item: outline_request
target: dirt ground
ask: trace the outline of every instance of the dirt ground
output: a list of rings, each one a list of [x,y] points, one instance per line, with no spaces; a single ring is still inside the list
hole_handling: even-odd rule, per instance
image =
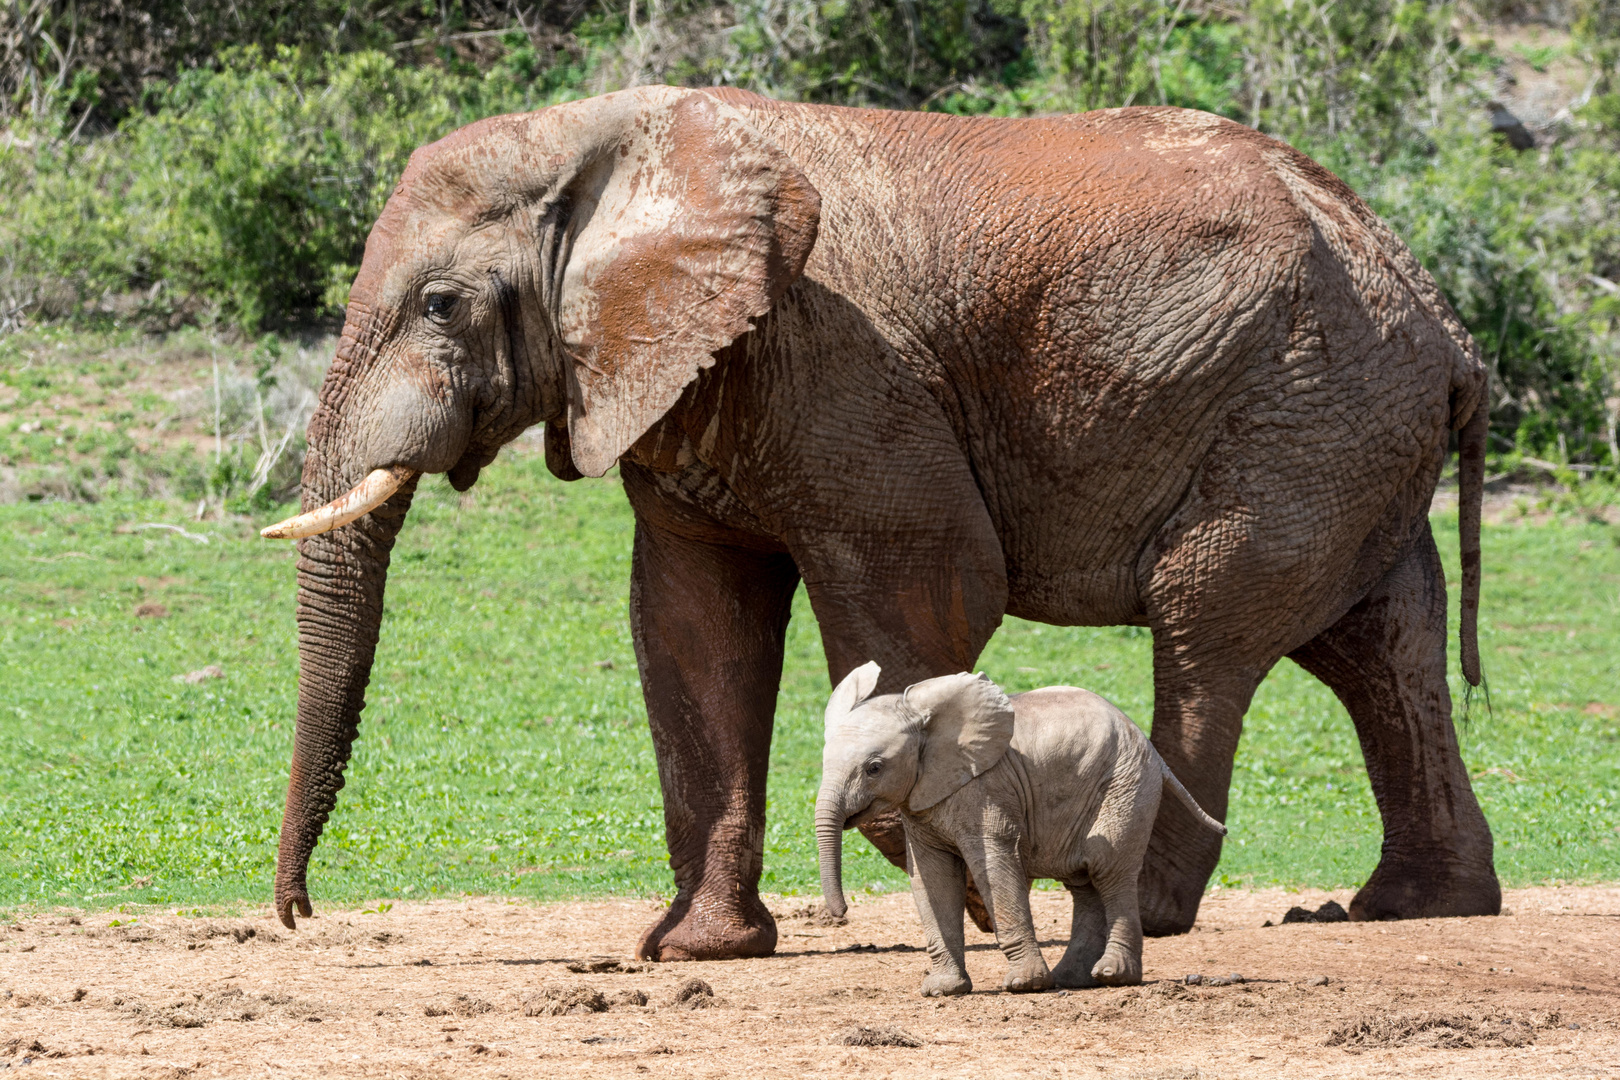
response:
[[[1117,1077],[1620,1076],[1620,887],[1515,890],[1498,919],[1274,925],[1293,904],[1316,909],[1330,893],[1222,892],[1207,897],[1194,933],[1146,943],[1144,986],[1028,995],[999,993],[1004,964],[991,939],[968,928],[973,995],[928,1001],[916,992],[926,963],[916,916],[904,892],[854,903],[845,926],[820,925],[800,900],[772,900],[782,929],[778,955],[757,961],[639,965],[623,959],[658,907],[647,900],[538,905],[482,899],[396,904],[384,914],[331,910],[288,933],[265,910],[243,919],[130,916],[52,913],[0,930],[0,1070],[41,1077],[479,1077],[823,1075]],[[1053,963],[1068,923],[1066,894],[1038,891],[1034,907]],[[1206,985],[1236,972],[1244,981]]]

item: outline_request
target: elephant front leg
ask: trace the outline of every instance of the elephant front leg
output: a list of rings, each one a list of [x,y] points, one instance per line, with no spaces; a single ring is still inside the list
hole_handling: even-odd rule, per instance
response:
[[[892,810],[866,818],[857,826],[859,833],[893,865],[902,870],[907,870],[907,843],[903,818],[898,811]],[[984,933],[993,933],[993,924],[975,881],[970,877],[966,880],[965,909],[977,928]]]
[[[777,944],[776,924],[756,892],[762,866],[766,774],[785,633],[798,572],[787,555],[704,543],[678,537],[638,519],[633,558],[630,615],[662,790],[671,864],[678,893],[667,914],[641,937],[636,955],[652,960],[715,959],[770,955]]]
[[[1243,716],[1259,679],[1253,670],[1213,659],[1202,668],[1167,645],[1155,642],[1155,693],[1152,743],[1206,812],[1224,821],[1231,777]],[[1197,820],[1176,798],[1163,798],[1153,827],[1140,879],[1141,919],[1148,935],[1163,936],[1188,932],[1194,924],[1204,889],[1221,856],[1222,838]]]
[[[966,470],[961,476],[936,477],[923,486],[937,502],[899,502],[917,518],[871,521],[865,532],[797,531],[791,540],[821,632],[832,685],[837,685],[853,668],[872,660],[881,665],[878,693],[893,693],[923,679],[972,669],[976,658],[1001,621],[1007,597],[1005,571],[998,540]],[[898,811],[872,817],[859,827],[862,835],[895,866],[904,866],[904,832]],[[963,901],[976,926],[985,933],[993,930],[982,879],[968,879]],[[899,462],[880,455],[886,478],[903,471]],[[949,459],[941,457],[932,466],[951,472]]]
[[[1011,992],[1032,992],[1051,989],[1053,978],[1041,952],[1033,921],[1029,897],[1030,883],[1018,854],[1016,838],[991,837],[964,853],[975,880],[985,882],[989,890],[990,913],[998,943],[1009,965],[1003,986]]]
[[[911,843],[909,854],[912,893],[924,930],[932,968],[921,986],[922,995],[929,997],[952,996],[969,993],[973,986],[965,968],[963,910],[965,891],[965,866],[953,852],[919,843]]]

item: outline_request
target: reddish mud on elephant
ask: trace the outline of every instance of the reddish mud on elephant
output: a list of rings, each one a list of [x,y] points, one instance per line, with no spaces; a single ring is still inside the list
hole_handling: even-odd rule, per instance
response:
[[[282,921],[310,912],[307,863],[341,788],[377,641],[389,556],[421,473],[443,472],[464,491],[507,441],[543,422],[548,466],[564,479],[601,475],[617,462],[636,517],[630,614],[663,793],[676,901],[637,946],[649,958],[732,958],[772,952],[776,925],[758,897],[768,751],[791,597],[802,580],[821,629],[833,683],[869,659],[882,665],[881,693],[971,666],[1005,614],[1062,625],[1143,625],[1153,632],[1154,746],[1202,807],[1222,820],[1242,718],[1260,679],[1286,655],[1323,680],[1349,708],[1386,830],[1382,857],[1350,908],[1358,920],[1497,912],[1491,837],[1457,750],[1445,673],[1445,584],[1426,512],[1454,429],[1462,432],[1463,672],[1477,683],[1478,516],[1485,431],[1485,372],[1474,344],[1409,250],[1335,177],[1283,144],[1213,115],[1143,107],[1043,119],[976,119],[775,103],[743,92],[646,87],[473,125],[417,152],[369,239],[341,342],[310,426],[303,515],[273,528],[300,539],[298,722],[275,888]],[[1221,841],[1174,801],[1158,816],[1140,883],[1144,930],[1162,935],[1190,928]],[[865,828],[891,858],[904,856],[890,822]]]

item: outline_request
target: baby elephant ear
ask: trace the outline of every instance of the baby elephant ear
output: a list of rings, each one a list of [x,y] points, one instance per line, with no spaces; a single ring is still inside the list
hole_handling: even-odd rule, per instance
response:
[[[919,717],[923,730],[919,776],[907,802],[912,811],[921,811],[939,802],[997,763],[1007,750],[1013,731],[1013,708],[1002,690],[983,675],[961,673],[928,680],[909,687],[904,694],[905,705]]]
[[[881,672],[879,665],[873,660],[851,671],[836,687],[825,710],[825,723],[829,726],[844,717],[874,692]]]

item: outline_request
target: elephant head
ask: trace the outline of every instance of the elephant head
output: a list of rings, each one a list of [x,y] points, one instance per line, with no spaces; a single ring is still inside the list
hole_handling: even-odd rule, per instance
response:
[[[829,913],[841,917],[846,910],[841,877],[842,831],[873,813],[896,809],[917,813],[927,810],[996,764],[1006,752],[1013,733],[1013,711],[1007,696],[985,676],[960,673],[915,683],[900,694],[871,698],[881,672],[876,662],[870,662],[852,671],[836,688],[826,709],[822,785],[817,799],[816,824],[823,896]]]
[[[267,537],[300,537],[298,610],[300,673],[296,736],[276,874],[276,908],[287,927],[311,911],[306,885],[307,862],[335,802],[359,720],[378,634],[389,555],[420,474],[445,471],[456,490],[466,490],[504,444],[535,423],[547,423],[547,462],[560,476],[600,476],[669,409],[703,368],[772,306],[800,273],[817,236],[819,195],[792,161],[734,110],[705,92],[647,87],[472,125],[416,152],[372,231],[350,295],[343,335],[310,424],[302,490],[305,513],[264,530]]]

